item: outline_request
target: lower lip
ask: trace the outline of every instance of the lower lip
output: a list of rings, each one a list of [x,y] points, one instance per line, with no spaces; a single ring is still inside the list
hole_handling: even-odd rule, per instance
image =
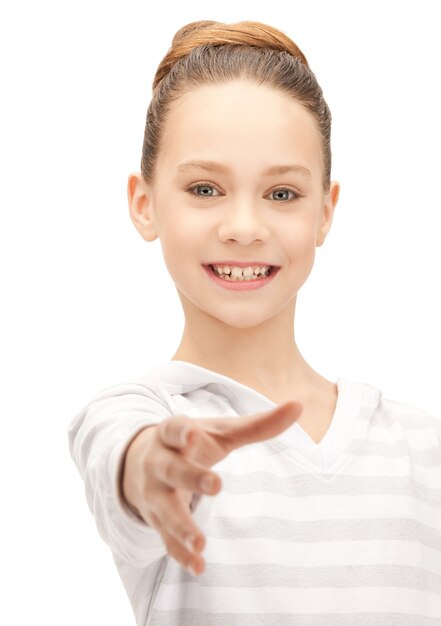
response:
[[[228,281],[217,276],[211,268],[210,266],[203,266],[206,272],[214,283],[226,289],[233,290],[252,290],[257,289],[266,285],[274,278],[280,268],[273,268],[269,276],[252,280],[247,280],[239,281],[241,280]]]

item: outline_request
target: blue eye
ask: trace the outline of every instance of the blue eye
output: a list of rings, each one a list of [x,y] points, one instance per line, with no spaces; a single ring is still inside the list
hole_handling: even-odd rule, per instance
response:
[[[189,191],[200,197],[212,197],[216,194],[213,194],[214,191],[218,191],[211,185],[202,183],[200,184],[194,185],[193,187],[189,188]],[[197,190],[201,190],[202,193],[198,193]]]
[[[211,184],[202,182],[192,186],[187,189],[188,192],[200,198],[211,198],[223,195]],[[280,202],[288,202],[296,199],[302,197],[300,194],[293,190],[288,188],[279,188],[270,192],[270,199]],[[272,194],[278,194],[276,196]],[[291,197],[288,195],[291,194]]]
[[[272,191],[271,194],[278,194],[278,197],[273,197],[272,199],[276,200],[289,201],[287,200],[294,199],[300,197],[300,194],[298,194],[292,190],[287,188],[281,188]],[[289,193],[293,194],[293,198],[286,197]]]

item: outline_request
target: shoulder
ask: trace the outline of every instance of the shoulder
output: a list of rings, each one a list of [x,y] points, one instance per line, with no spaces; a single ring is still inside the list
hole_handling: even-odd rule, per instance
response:
[[[411,427],[432,427],[441,431],[441,416],[437,416],[418,406],[382,396],[381,399],[379,408],[388,415],[400,421],[403,425],[407,425]]]
[[[441,453],[441,418],[418,406],[390,398],[386,398],[382,396],[378,408],[377,416],[383,426],[389,426],[391,435],[395,432],[398,437],[407,441],[407,446],[411,449],[417,449],[421,450],[427,448],[438,451],[437,456]]]
[[[169,413],[167,404],[161,396],[160,390],[156,389],[154,384],[149,385],[148,376],[119,382],[103,387],[88,398],[72,418],[70,424],[70,430],[77,430],[86,422],[97,424],[108,422],[116,418],[121,419],[130,416],[133,420],[137,417],[141,419],[148,415],[159,417],[167,417]]]

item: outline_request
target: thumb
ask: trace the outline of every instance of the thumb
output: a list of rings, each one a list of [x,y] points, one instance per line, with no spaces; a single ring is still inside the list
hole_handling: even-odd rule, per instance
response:
[[[219,420],[219,424],[212,424],[216,422],[216,418],[211,420],[211,425],[215,426],[216,432],[215,434],[216,438],[221,440],[223,447],[230,451],[247,444],[266,440],[275,437],[288,428],[301,414],[303,407],[301,403],[293,401],[289,401],[274,408],[268,411],[231,418]]]

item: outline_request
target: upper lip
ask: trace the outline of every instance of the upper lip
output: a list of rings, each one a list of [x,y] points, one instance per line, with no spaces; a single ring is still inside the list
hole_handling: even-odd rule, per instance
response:
[[[217,262],[211,262],[204,265],[226,266],[249,267],[255,266],[264,267],[268,266],[269,267],[278,267],[278,266],[266,262],[258,261],[234,261],[225,260]]]

